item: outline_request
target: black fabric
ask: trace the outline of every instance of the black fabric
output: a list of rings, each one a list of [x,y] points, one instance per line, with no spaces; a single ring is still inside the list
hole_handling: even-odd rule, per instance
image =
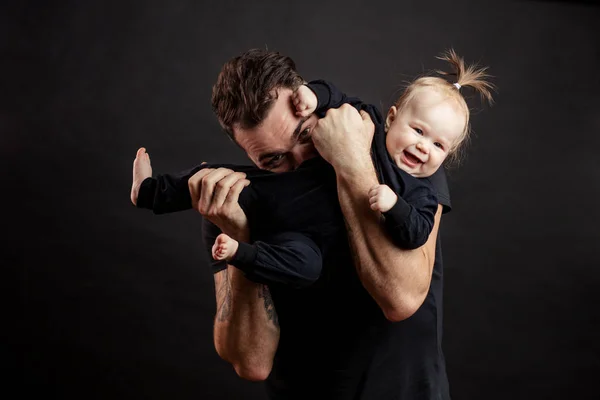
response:
[[[385,147],[385,135],[382,116],[374,106],[362,103],[361,99],[348,97],[329,82],[318,80],[307,85],[316,94],[318,102],[316,114],[323,117],[327,110],[348,103],[369,113],[375,125],[375,133],[372,146],[372,153],[381,181],[396,189],[398,199],[394,207],[384,214],[386,229],[396,244],[402,248],[413,249],[420,247],[426,242],[433,227],[438,201],[432,186],[428,180],[414,178],[394,164]],[[138,197],[138,207],[151,209],[157,214],[184,210],[192,207],[187,182],[192,175],[204,168],[225,167],[245,172],[253,184],[242,192],[239,202],[247,215],[257,207],[257,203],[267,198],[274,199],[275,204],[280,201],[291,193],[297,193],[299,201],[305,202],[303,193],[295,191],[297,187],[306,187],[296,182],[305,180],[308,170],[313,169],[313,162],[302,164],[298,172],[288,173],[280,177],[274,177],[272,173],[247,166],[204,164],[179,173],[159,175],[155,178],[148,178],[142,183]],[[287,283],[294,287],[302,287],[313,283],[319,276],[322,263],[321,253],[309,236],[319,234],[323,224],[336,224],[327,216],[310,210],[311,216],[318,217],[313,224],[302,223],[293,229],[306,231],[308,237],[299,236],[298,232],[292,233],[298,239],[298,243],[288,240],[283,243],[270,243],[265,241],[254,243],[256,257],[253,263],[244,262],[232,263],[245,272],[248,278],[259,283]],[[214,272],[218,272],[227,266],[224,262],[213,261]],[[218,234],[218,229],[207,227],[210,232],[210,241]],[[315,200],[314,209],[321,208]],[[283,191],[287,192],[282,195],[275,195]],[[283,231],[274,231],[281,235]],[[255,221],[255,226],[261,222]]]
[[[240,193],[239,204],[248,217],[252,245],[257,247],[254,263],[240,263],[240,267],[249,279],[259,283],[277,283],[299,288],[314,283],[321,273],[321,267],[332,243],[346,236],[335,186],[335,173],[332,167],[321,158],[317,157],[306,161],[295,171],[277,174],[251,167],[226,164],[204,164],[180,173],[159,175],[154,178],[147,178],[142,184],[138,197],[138,207],[148,208],[159,214],[191,208],[191,200],[187,184],[188,178],[203,168],[225,167],[246,173],[251,184]],[[210,255],[214,241],[221,231],[209,221],[203,220],[204,243]],[[211,255],[211,265],[215,273],[227,267],[225,262],[213,260]],[[276,210],[283,204],[290,205],[294,215],[287,215]]]
[[[315,282],[321,274],[322,262],[322,254],[317,244],[306,235],[294,232],[285,232],[267,237],[264,241],[257,240],[250,244],[240,242],[238,250],[233,258],[229,263],[242,270],[249,279],[259,283],[270,284],[274,282],[288,283],[292,288],[299,288],[307,286]]]
[[[426,243],[433,228],[434,220],[438,205],[438,200],[433,188],[430,184],[425,184],[423,180],[418,180],[399,168],[395,168],[398,177],[402,177],[399,181],[403,183],[399,187],[403,188],[402,195],[398,193],[398,200],[391,209],[383,213],[386,230],[397,245],[402,248],[407,249],[415,249],[420,247]]]
[[[316,158],[303,163],[297,171],[279,174],[245,170],[252,184],[241,192],[240,203],[248,215],[252,242],[270,240],[275,233],[297,232],[310,238],[321,249],[322,271],[315,283],[302,289],[291,289],[289,282],[272,282],[269,286],[279,318],[281,336],[272,371],[266,383],[271,399],[360,399],[369,400],[386,399],[417,400],[450,399],[441,343],[442,335],[442,294],[443,272],[440,237],[437,238],[434,267],[430,288],[424,303],[411,318],[394,324],[386,319],[379,307],[364,288],[355,271],[337,195],[335,172],[324,160]],[[387,184],[397,193],[405,195],[406,185],[400,186],[395,164],[377,146],[374,138],[373,158],[381,182]],[[445,213],[450,210],[450,199],[444,171],[440,169],[429,180]],[[343,100],[368,111],[380,133],[383,126],[381,114],[372,106],[344,97]],[[210,222],[204,221],[204,240],[209,253],[219,231]],[[213,263],[214,271],[224,268],[222,263]],[[156,200],[161,198],[156,191],[150,194]]]
[[[375,126],[374,136],[372,146],[372,153],[377,168],[380,181],[392,188],[398,188],[394,190],[398,196],[395,206],[384,214],[386,229],[396,244],[400,247],[406,249],[415,249],[426,243],[433,227],[435,214],[438,206],[438,200],[434,189],[429,180],[425,179],[417,179],[398,167],[389,155],[385,142],[386,134],[384,128],[384,120],[377,108],[372,105],[363,103],[360,99],[353,97],[348,97],[331,83],[323,80],[311,81],[307,86],[317,95],[317,108],[314,113],[323,117],[328,109],[340,107],[344,103],[352,104],[357,109],[366,111],[370,116]]]
[[[415,314],[406,320],[394,323],[387,320],[378,306],[362,285],[354,269],[347,242],[339,241],[333,260],[323,262],[323,273],[317,283],[308,289],[292,292],[279,285],[270,286],[280,320],[281,336],[272,373],[267,382],[270,397],[274,399],[383,399],[417,400],[450,399],[444,356],[441,348],[442,330],[443,264],[440,238],[438,234],[436,245],[434,266],[430,288],[423,304]],[[322,108],[320,91],[329,91],[329,106],[335,107],[347,102],[369,113],[376,127],[373,149],[373,158],[381,182],[387,184],[398,194],[405,197],[412,179],[401,180],[399,169],[392,161],[384,147],[383,119],[375,107],[363,104],[357,99],[349,98],[323,84],[315,90]],[[450,198],[444,170],[440,169],[427,180],[445,213],[451,210]],[[282,205],[281,215],[291,214],[295,211]],[[325,115],[321,109],[316,114]],[[429,192],[426,186],[422,193]]]
[[[244,166],[228,164],[202,164],[186,170],[175,173],[164,174],[160,174],[155,177],[146,178],[142,183],[138,194],[137,207],[152,210],[156,215],[188,210],[192,208],[191,199],[188,186],[188,180],[197,172],[205,168],[215,168],[220,167],[229,168],[239,172],[244,172],[253,177],[261,176],[271,174],[270,172],[258,169],[252,166]],[[253,197],[254,191],[251,189],[242,191],[240,202],[242,208],[253,203]]]

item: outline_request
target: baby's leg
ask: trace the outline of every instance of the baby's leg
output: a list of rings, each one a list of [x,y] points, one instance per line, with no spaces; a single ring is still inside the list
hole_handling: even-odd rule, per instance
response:
[[[135,159],[133,163],[133,178],[131,190],[131,200],[134,205],[137,205],[138,196],[141,184],[147,178],[152,176],[152,169],[149,155],[146,151],[146,149],[142,147],[137,151]]]
[[[227,263],[243,271],[247,278],[255,282],[269,284],[285,284],[295,288],[305,287],[313,283],[319,278],[322,268],[322,257],[320,249],[310,237],[302,233],[288,232],[282,232],[263,238],[268,242],[256,241],[251,244],[237,241],[225,234],[220,234],[216,239],[212,249],[212,257],[218,261],[226,260]]]
[[[235,255],[238,249],[239,243],[235,240],[222,232],[216,239],[214,244],[212,248],[212,255],[214,259],[219,261],[222,260],[230,261]]]
[[[274,283],[287,285],[298,288],[308,286],[315,282],[321,274],[322,268],[322,256],[320,248],[312,238],[304,233],[292,232],[282,232],[264,237],[264,241],[256,241],[251,245],[240,243],[236,255],[231,264],[243,270],[249,279],[258,282],[270,284]]]

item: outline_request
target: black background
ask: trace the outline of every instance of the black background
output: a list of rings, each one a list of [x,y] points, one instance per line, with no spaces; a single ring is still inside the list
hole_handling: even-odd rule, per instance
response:
[[[18,292],[5,304],[6,364],[10,381],[19,390],[10,398],[26,398],[36,390],[51,399],[264,399],[263,386],[238,379],[231,367],[217,356],[212,343],[213,282],[200,241],[200,218],[194,211],[159,217],[133,208],[129,201],[132,159],[138,146],[147,146],[155,172],[177,171],[204,161],[248,163],[243,153],[222,134],[210,108],[210,90],[224,61],[252,47],[266,47],[293,57],[304,79],[328,78],[348,93],[388,109],[402,82],[430,69],[446,67],[433,57],[451,45],[468,60],[489,66],[499,90],[492,109],[472,100],[474,137],[465,164],[449,173],[454,211],[442,219],[445,272],[445,351],[453,399],[596,399],[600,369],[598,239],[600,172],[600,33],[600,10],[589,2],[373,1],[145,1],[45,2],[23,1],[2,8],[0,23],[0,133],[1,197],[4,223],[1,260],[9,272],[2,281],[6,293]]]

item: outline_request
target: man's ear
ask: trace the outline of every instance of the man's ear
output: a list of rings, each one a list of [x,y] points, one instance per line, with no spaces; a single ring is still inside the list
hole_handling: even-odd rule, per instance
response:
[[[387,131],[395,119],[397,114],[397,110],[396,106],[391,106],[387,114],[385,125],[385,129],[387,133]]]

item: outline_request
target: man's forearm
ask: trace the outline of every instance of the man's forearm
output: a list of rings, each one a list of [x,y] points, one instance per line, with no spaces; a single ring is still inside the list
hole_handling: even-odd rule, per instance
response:
[[[359,277],[365,287],[378,304],[389,320],[403,320],[412,315],[422,304],[429,288],[435,252],[435,244],[441,211],[436,214],[435,224],[427,243],[418,249],[410,250],[399,249],[383,229],[380,212],[370,210],[368,194],[370,188],[379,183],[373,165],[369,160],[352,168],[337,172],[338,193],[342,210],[346,221],[350,243]]]
[[[255,381],[266,379],[271,371],[273,360],[279,342],[279,326],[275,309],[268,287],[248,280],[242,271],[229,264],[226,269],[214,274],[217,311],[214,324],[214,343],[219,355],[234,366],[237,374],[242,378]],[[249,238],[249,229],[232,232],[232,236],[237,240],[247,242]]]
[[[267,286],[249,281],[241,271],[232,266],[215,274],[215,282],[217,309],[214,326],[214,340],[217,351],[221,357],[232,364],[240,377],[250,380],[265,380],[271,371],[274,354],[278,346],[279,334],[279,326],[277,320],[277,315]]]

